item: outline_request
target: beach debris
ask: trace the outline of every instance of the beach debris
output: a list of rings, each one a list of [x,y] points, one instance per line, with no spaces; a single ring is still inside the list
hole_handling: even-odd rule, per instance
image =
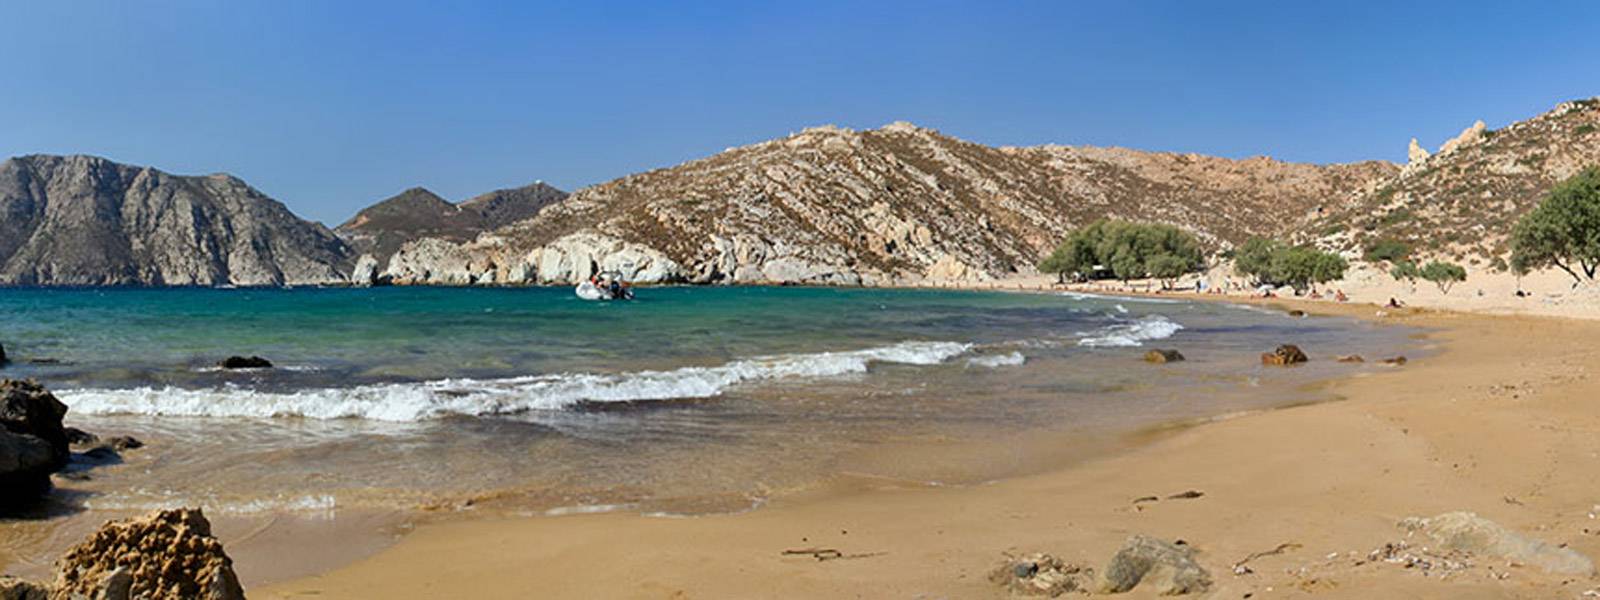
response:
[[[1469,554],[1454,550],[1439,552],[1426,547],[1415,549],[1406,541],[1388,542],[1368,553],[1364,559],[1356,560],[1352,565],[1359,566],[1369,563],[1378,563],[1397,564],[1406,569],[1412,569],[1425,576],[1437,575],[1443,578],[1472,567]]]
[[[220,368],[229,370],[246,369],[268,369],[273,368],[273,364],[266,359],[258,356],[242,357],[244,356],[231,356],[217,363]]]
[[[1205,494],[1200,491],[1191,489],[1183,492],[1167,496],[1167,500],[1194,499],[1202,498]]]
[[[809,556],[820,562],[832,560],[869,558],[884,555],[886,552],[877,552],[848,554],[833,548],[823,548],[814,547],[799,549],[787,549],[781,552],[785,556]]]
[[[1174,362],[1178,362],[1186,360],[1183,354],[1175,349],[1151,349],[1144,354],[1143,359],[1147,362],[1160,364]]]
[[[1271,550],[1255,552],[1236,562],[1232,566],[1232,572],[1237,576],[1242,576],[1255,572],[1248,565],[1251,561],[1268,556],[1279,555],[1292,550],[1297,550],[1303,547],[1300,543],[1286,542],[1278,545]]]
[[[66,466],[70,457],[68,438],[61,421],[68,408],[40,385],[32,381],[4,380],[0,382],[0,513],[25,506],[37,500],[51,489],[50,474]]]
[[[1157,496],[1143,496],[1145,497],[1136,498],[1131,502],[1135,505],[1148,502],[1155,502],[1161,499]]]
[[[1205,592],[1213,584],[1210,574],[1194,560],[1194,550],[1187,543],[1173,543],[1142,535],[1131,536],[1112,558],[1102,574],[1099,588],[1102,593],[1123,593],[1143,585],[1161,595],[1176,595]]]
[[[1352,354],[1348,355],[1342,355],[1337,358],[1337,362],[1344,363],[1364,363],[1365,359],[1359,354]]]
[[[1308,362],[1308,357],[1298,346],[1291,344],[1284,344],[1279,346],[1271,352],[1261,354],[1261,361],[1263,365],[1289,365]]]
[[[1056,597],[1067,593],[1086,592],[1093,575],[1092,569],[1084,566],[1072,564],[1046,553],[1033,553],[1018,557],[1008,555],[1005,561],[990,573],[989,580],[1016,595]]]
[[[1398,366],[1404,365],[1408,362],[1406,357],[1404,355],[1383,359],[1379,361],[1382,364]]]
[[[1497,558],[1516,563],[1535,567],[1551,573],[1582,575],[1592,575],[1597,571],[1591,560],[1571,549],[1528,537],[1507,529],[1494,522],[1469,512],[1449,512],[1429,518],[1411,517],[1399,522],[1398,527],[1413,534],[1419,533],[1430,537],[1440,549]]]
[[[58,573],[52,592],[53,597],[75,597],[117,599],[139,598],[166,599],[243,600],[244,594],[229,559],[218,540],[211,535],[211,525],[199,509],[180,508],[153,512],[144,517],[106,523],[87,540],[70,549],[56,564]]]

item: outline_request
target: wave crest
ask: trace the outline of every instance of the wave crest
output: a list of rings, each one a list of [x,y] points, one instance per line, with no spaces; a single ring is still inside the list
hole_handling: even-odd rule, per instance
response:
[[[453,416],[490,416],[563,409],[582,402],[631,402],[715,397],[737,384],[793,378],[830,377],[866,372],[871,364],[936,365],[971,350],[971,344],[951,342],[906,342],[856,351],[795,354],[739,360],[712,367],[688,367],[667,371],[644,371],[620,374],[558,374],[487,380],[451,379],[417,383],[399,383],[272,393],[231,386],[211,389],[147,388],[116,390],[78,389],[56,393],[75,412],[83,414],[137,414],[150,416],[351,418],[406,422]]]

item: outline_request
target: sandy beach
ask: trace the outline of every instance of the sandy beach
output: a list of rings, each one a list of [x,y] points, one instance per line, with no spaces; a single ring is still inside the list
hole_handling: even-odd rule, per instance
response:
[[[552,517],[467,519],[424,525],[384,552],[324,574],[250,590],[253,596],[273,598],[596,597],[629,598],[850,597],[982,598],[1007,595],[988,575],[1011,555],[1045,552],[1098,570],[1132,533],[1187,542],[1216,581],[1208,597],[1381,597],[1524,598],[1578,597],[1600,584],[1592,575],[1558,575],[1493,557],[1470,558],[1461,569],[1422,569],[1368,557],[1375,550],[1404,539],[1416,550],[1429,545],[1396,527],[1402,518],[1469,510],[1527,536],[1600,557],[1594,477],[1600,458],[1600,407],[1593,404],[1597,385],[1588,375],[1600,324],[1586,320],[1405,310],[1379,317],[1371,304],[1290,303],[1305,310],[1380,318],[1428,329],[1434,355],[1387,371],[1332,383],[1338,401],[1251,414],[1155,433],[1135,450],[1050,472],[974,486],[928,487],[881,480],[845,481],[815,494],[783,498],[750,513],[692,518],[665,518],[622,513]],[[786,550],[835,549],[842,558],[827,561]],[[1251,554],[1282,550],[1252,559],[1238,575],[1234,566]],[[1191,490],[1203,493],[1198,498],[1167,498]],[[1165,499],[1134,504],[1147,495]]]

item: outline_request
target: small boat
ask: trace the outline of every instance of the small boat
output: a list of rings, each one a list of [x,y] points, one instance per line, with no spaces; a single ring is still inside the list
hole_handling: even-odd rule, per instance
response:
[[[580,299],[592,301],[621,300],[632,300],[634,295],[630,287],[621,283],[620,273],[612,272],[600,273],[597,278],[584,281],[576,286],[575,293]],[[617,282],[617,286],[611,287],[595,284],[595,280]]]

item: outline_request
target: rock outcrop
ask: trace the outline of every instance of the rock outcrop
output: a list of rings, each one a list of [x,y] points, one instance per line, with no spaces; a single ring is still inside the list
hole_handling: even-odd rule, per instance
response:
[[[1410,165],[1401,173],[1357,194],[1348,202],[1333,208],[1303,230],[1301,239],[1357,254],[1378,240],[1396,240],[1409,244],[1416,254],[1469,263],[1474,259],[1491,262],[1510,253],[1508,238],[1517,220],[1538,204],[1555,184],[1600,161],[1600,97],[1563,103],[1546,113],[1491,131],[1479,121],[1430,157]]]
[[[46,586],[52,599],[86,598],[110,600],[243,600],[244,594],[232,565],[221,544],[211,533],[211,525],[199,509],[174,509],[154,512],[144,517],[107,523],[85,541],[73,547],[56,563],[57,575],[52,585]]]
[[[51,488],[50,475],[65,466],[70,456],[68,435],[61,422],[68,408],[41,386],[31,381],[0,380],[0,513],[23,507],[35,501]]]
[[[1591,560],[1571,549],[1524,536],[1470,512],[1451,512],[1428,518],[1411,517],[1400,522],[1398,527],[1409,532],[1423,534],[1432,539],[1439,549],[1498,559],[1535,567],[1551,573],[1569,575],[1592,576],[1597,572]]]
[[[350,265],[350,249],[325,227],[296,218],[287,208],[230,175],[175,176],[151,168],[122,165],[98,157],[32,155],[0,162],[0,272],[0,285],[311,285],[343,282]]]

